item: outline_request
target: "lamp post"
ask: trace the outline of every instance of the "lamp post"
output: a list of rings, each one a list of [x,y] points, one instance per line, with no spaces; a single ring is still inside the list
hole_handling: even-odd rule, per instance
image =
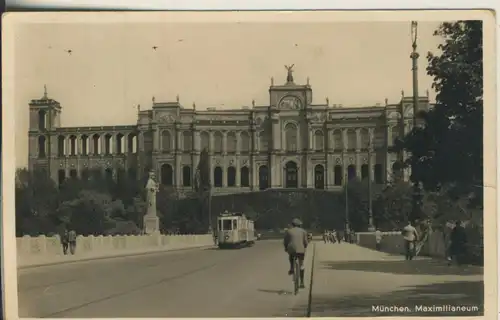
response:
[[[419,124],[418,114],[419,110],[418,82],[418,62],[419,54],[417,51],[418,25],[417,21],[412,21],[411,24],[412,50],[410,57],[412,60],[412,67],[413,89],[413,124],[414,128],[418,128]],[[413,179],[412,215],[411,220],[415,220],[420,217],[421,209],[421,205],[422,193],[420,189],[420,183],[414,175],[417,165],[417,159],[412,156],[412,165],[411,167]]]
[[[373,218],[372,203],[373,202],[372,195],[372,160],[371,147],[372,149],[371,138],[368,144],[368,206],[369,220],[368,231],[372,232],[376,230],[375,229]]]
[[[344,176],[344,180],[345,198],[345,232],[349,232],[349,227],[350,229],[349,222],[349,214],[348,195],[348,173],[346,169],[346,172]],[[345,170],[345,162],[344,160],[345,156],[343,151],[341,156],[342,158],[342,169]]]

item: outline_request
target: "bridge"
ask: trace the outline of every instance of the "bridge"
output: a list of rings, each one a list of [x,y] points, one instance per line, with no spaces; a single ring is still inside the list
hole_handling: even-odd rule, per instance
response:
[[[296,296],[292,294],[292,279],[287,274],[288,262],[280,240],[262,240],[252,247],[236,250],[219,250],[212,246],[175,251],[167,251],[113,258],[76,261],[72,263],[56,264],[18,270],[19,316],[60,318],[67,317],[236,317],[375,316],[393,315],[404,316],[414,315],[427,316],[464,315],[475,316],[484,314],[483,269],[478,266],[448,266],[443,258],[418,257],[415,261],[405,261],[401,255],[376,251],[356,244],[325,244],[317,238],[309,248],[306,257],[306,288]],[[435,306],[435,310],[424,309]]]

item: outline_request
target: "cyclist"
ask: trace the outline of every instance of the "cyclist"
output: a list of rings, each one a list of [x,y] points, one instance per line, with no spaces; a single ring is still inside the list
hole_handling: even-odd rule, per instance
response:
[[[294,268],[294,258],[298,259],[300,267],[300,288],[305,288],[304,281],[304,275],[305,271],[304,260],[306,249],[308,245],[308,235],[306,231],[302,228],[302,222],[298,219],[293,219],[292,224],[292,228],[288,229],[285,234],[284,240],[284,244],[285,250],[289,256],[290,268],[288,274],[293,276]]]

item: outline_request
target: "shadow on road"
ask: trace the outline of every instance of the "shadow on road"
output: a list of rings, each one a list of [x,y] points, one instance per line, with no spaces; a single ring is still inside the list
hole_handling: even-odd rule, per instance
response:
[[[484,316],[484,293],[483,289],[484,285],[482,281],[473,281],[465,282],[449,282],[427,285],[407,287],[401,290],[387,293],[363,295],[327,296],[312,296],[312,316],[327,316],[331,317],[362,316],[421,316]],[[448,310],[429,310],[425,311],[416,309],[415,306],[437,307],[444,306],[469,306],[469,310],[456,311]],[[389,307],[393,306],[402,307],[408,307],[410,311],[402,312],[394,312],[373,310],[372,307],[381,306]],[[301,310],[305,306],[299,306],[296,310]]]
[[[292,295],[293,293],[292,291],[282,290],[284,289],[278,290],[260,289],[258,289],[259,292],[270,293],[270,294],[285,295]]]
[[[395,274],[418,275],[480,275],[484,274],[483,269],[475,266],[448,266],[446,262],[437,260],[427,259],[417,260],[412,261],[400,260],[370,261],[327,261],[322,263],[322,267],[337,270],[360,271],[387,273]]]

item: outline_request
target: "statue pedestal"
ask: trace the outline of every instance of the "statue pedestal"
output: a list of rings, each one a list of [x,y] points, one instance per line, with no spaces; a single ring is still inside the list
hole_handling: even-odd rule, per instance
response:
[[[151,234],[160,232],[159,225],[159,217],[155,215],[147,214],[146,214],[143,219],[143,223],[144,229],[145,234]]]

